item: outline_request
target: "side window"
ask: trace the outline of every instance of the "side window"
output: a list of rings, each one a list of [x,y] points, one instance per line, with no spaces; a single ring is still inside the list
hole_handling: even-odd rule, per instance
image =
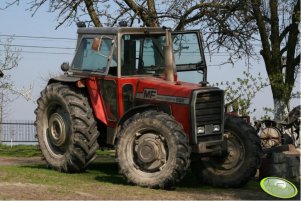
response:
[[[202,62],[202,57],[199,44],[198,39],[197,33],[183,33],[179,34],[173,34],[173,42],[174,56],[176,65],[195,64],[203,63]]]
[[[104,104],[107,116],[109,120],[115,121],[117,117],[118,113],[117,102],[117,91],[116,84],[114,80],[101,80],[100,83],[101,87],[101,91],[104,102]]]
[[[127,84],[123,86],[122,89],[123,102],[124,112],[126,112],[133,107],[133,85],[131,84]]]
[[[173,47],[174,55],[177,71],[178,79],[185,81],[197,80],[206,81],[206,69],[205,58],[204,58],[200,35],[199,32],[187,32],[172,32],[173,43]],[[197,71],[199,73],[194,73],[193,71]]]
[[[102,37],[102,42],[98,52],[93,50],[92,48],[93,38],[83,38],[77,51],[75,55],[75,57],[72,64],[72,69],[79,70],[88,71],[105,72],[108,65],[110,61],[111,50],[112,50],[114,44],[112,38]],[[116,66],[117,65],[113,58],[110,65],[114,65],[114,61]]]

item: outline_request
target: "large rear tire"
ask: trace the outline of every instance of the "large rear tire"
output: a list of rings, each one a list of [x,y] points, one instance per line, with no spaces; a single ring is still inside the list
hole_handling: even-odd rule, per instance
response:
[[[94,118],[93,112],[87,98],[88,95],[82,90],[71,86],[60,83],[54,83],[48,85],[41,93],[41,97],[37,100],[38,106],[35,111],[36,117],[36,122],[35,122],[37,133],[38,142],[43,155],[48,165],[52,168],[59,171],[71,173],[84,171],[89,163],[95,158],[96,151],[98,147],[97,139],[99,135],[97,128],[97,124]]]
[[[253,177],[256,173],[258,167],[259,169],[260,161],[260,157],[261,151],[260,140],[257,135],[255,130],[240,118],[229,116],[225,116],[225,130],[224,139],[227,143],[227,152],[223,156],[207,157],[201,157],[197,160],[193,161],[191,166],[193,173],[195,173],[201,182],[209,184],[214,186],[221,187],[238,187],[243,185],[249,181],[251,177]]]
[[[129,183],[152,188],[160,188],[167,189],[172,188],[174,184],[183,178],[190,164],[190,148],[188,145],[188,141],[181,125],[176,122],[174,118],[164,113],[151,110],[146,112],[136,114],[125,122],[121,130],[121,132],[117,146],[117,157],[121,173],[128,179]]]

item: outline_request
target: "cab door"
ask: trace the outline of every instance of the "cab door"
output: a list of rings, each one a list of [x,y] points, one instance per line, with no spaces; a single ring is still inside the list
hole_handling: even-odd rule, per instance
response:
[[[102,35],[84,35],[80,40],[80,41],[76,54],[72,63],[72,67],[71,71],[74,76],[78,76],[86,80],[86,85],[88,89],[92,106],[96,117],[105,124],[111,127],[114,127],[118,119],[118,106],[117,102],[118,98],[117,83],[117,51],[116,36]]]
[[[99,79],[99,86],[101,94],[106,115],[108,122],[112,122],[112,123],[117,121],[119,116],[118,107],[118,97],[119,99],[117,85],[118,80],[117,77],[106,76]]]

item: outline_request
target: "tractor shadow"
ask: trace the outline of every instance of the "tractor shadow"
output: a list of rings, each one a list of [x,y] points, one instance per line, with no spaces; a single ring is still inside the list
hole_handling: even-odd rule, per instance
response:
[[[115,162],[92,162],[94,163],[90,164],[87,170],[88,171],[95,171],[99,172],[99,175],[95,177],[96,180],[100,182],[110,183],[114,184],[123,185],[128,185],[127,181],[123,178],[124,177],[117,172],[119,171],[118,164]]]

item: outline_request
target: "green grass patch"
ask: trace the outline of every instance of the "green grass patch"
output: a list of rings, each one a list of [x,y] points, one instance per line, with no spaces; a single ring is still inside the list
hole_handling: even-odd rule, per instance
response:
[[[16,145],[11,147],[11,146],[0,144],[0,156],[13,157],[28,157],[41,156],[41,153],[38,147],[39,146],[33,145]]]
[[[16,145],[12,146],[0,144],[0,156],[13,157],[29,157],[42,156],[42,154],[37,145]],[[96,154],[101,157],[104,161],[111,161],[111,159],[115,157],[115,150],[97,150]]]
[[[215,188],[211,186],[200,183],[190,170],[180,183],[176,183],[176,191],[171,191],[157,190],[139,187],[128,184],[127,180],[119,173],[118,165],[115,159],[115,150],[98,150],[96,159],[88,168],[84,173],[76,174],[71,174],[61,173],[48,168],[46,164],[42,163],[27,165],[22,165],[0,166],[0,183],[5,182],[11,184],[32,184],[38,186],[42,186],[48,193],[47,198],[53,199],[52,195],[55,194],[57,199],[66,199],[75,198],[79,192],[93,195],[100,199],[130,199],[135,200],[143,198],[146,199],[192,199],[209,198],[207,195],[219,196],[221,191],[225,195],[235,194],[239,198],[249,199],[255,192],[261,192],[260,186],[258,181],[251,180],[248,184],[240,188],[238,194],[236,189]],[[14,146],[0,145],[0,157],[27,157],[42,156],[38,146],[20,145]],[[0,199],[26,198],[31,199],[36,197],[9,197],[1,196],[0,190]],[[83,199],[95,199],[95,197],[80,197]],[[245,195],[240,195],[243,191]],[[202,195],[205,197],[200,197]]]
[[[16,183],[26,183],[47,186],[49,190],[54,190],[54,193],[58,193],[56,189],[60,189],[62,194],[78,190],[82,192],[92,193],[100,196],[104,195],[106,199],[110,198],[110,194],[115,196],[119,199],[124,198],[132,199],[145,198],[152,199],[150,198],[162,199],[171,196],[170,198],[174,199],[178,196],[184,196],[179,198],[185,199],[185,195],[196,196],[200,193],[203,194],[216,194],[216,192],[222,192],[228,194],[238,190],[229,188],[231,189],[216,188],[199,183],[193,174],[189,171],[183,180],[176,185],[176,191],[169,191],[148,189],[130,185],[122,175],[118,174],[118,166],[116,162],[107,160],[107,158],[104,158],[105,162],[101,161],[104,159],[99,157],[97,160],[90,165],[86,172],[78,174],[71,174],[61,173],[47,168],[46,165],[7,166],[0,167],[0,178],[1,182]],[[243,187],[239,188],[239,191],[247,190],[260,191],[259,183],[251,180],[250,183]],[[179,195],[174,195],[175,192]],[[111,191],[115,192],[113,195]]]
[[[128,199],[132,200],[143,199],[168,199],[172,200],[179,199],[211,199],[210,195],[229,195],[234,194],[238,198],[249,199],[255,192],[265,195],[261,191],[258,181],[251,181],[245,186],[238,189],[231,189],[216,188],[200,183],[196,177],[189,170],[182,181],[176,185],[176,191],[171,191],[157,190],[139,187],[128,184],[125,178],[118,173],[118,165],[115,160],[115,150],[106,150],[104,151],[98,150],[96,159],[88,168],[84,173],[74,174],[61,173],[48,168],[45,164],[18,165],[6,166],[0,166],[0,182],[12,184],[33,184],[37,186],[42,186],[44,190],[47,189],[47,194],[46,198],[51,199],[66,199],[75,198],[78,196],[77,192],[80,192],[92,195],[96,197],[80,197],[82,199],[111,199]],[[36,146],[16,146],[12,148],[8,146],[0,145],[0,156],[28,156],[41,154]],[[17,197],[1,197],[1,189],[0,191],[0,199],[13,199]],[[242,192],[246,193],[242,198],[241,194]],[[31,199],[34,197],[20,197]],[[255,197],[257,199],[266,197]],[[221,197],[213,197],[218,199]],[[26,149],[29,153],[26,154]]]

